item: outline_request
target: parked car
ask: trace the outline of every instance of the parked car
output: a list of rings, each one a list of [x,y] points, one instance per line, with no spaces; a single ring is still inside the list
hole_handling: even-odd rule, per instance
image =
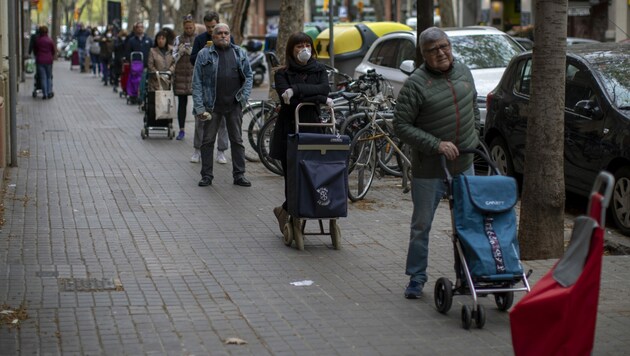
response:
[[[566,42],[567,40],[567,46],[570,46],[578,44],[589,43],[599,43],[601,42],[596,40],[583,38],[571,37],[567,37]]]
[[[513,37],[525,50],[529,50],[533,49],[534,43],[531,39],[524,37]]]
[[[392,32],[400,31],[411,30],[410,26],[395,22],[385,21],[383,22],[345,23],[336,24],[333,28],[334,44],[334,67],[341,72],[351,76],[355,69],[371,46],[378,38]],[[319,61],[324,63],[330,66],[330,31],[327,29],[321,32],[314,41],[314,45]]]
[[[507,34],[492,27],[473,26],[460,28],[444,28],[452,44],[452,52],[456,60],[461,61],[469,66],[473,75],[478,95],[478,103],[480,108],[482,123],[485,117],[485,110],[486,94],[495,88],[510,60],[513,56],[524,51],[523,47]],[[413,69],[413,61],[415,57],[417,35],[415,31],[401,31],[381,37],[374,42],[355,70],[354,77],[366,74],[368,70],[373,69],[390,81],[394,89],[394,94],[397,95],[408,76],[407,72]]]
[[[600,43],[600,41],[598,41],[590,39],[579,38],[573,37],[567,37],[566,42],[567,42],[567,46],[571,46],[576,44],[587,43]],[[526,50],[530,50],[533,49],[534,43],[533,41],[528,38],[522,37],[512,37],[521,44]]]
[[[565,185],[567,190],[587,197],[598,173],[605,169],[615,175],[616,180],[614,188],[613,200],[610,205],[610,215],[623,234],[630,235],[630,44],[602,43],[593,43],[571,46],[566,57],[566,80],[564,128],[565,139],[564,154]],[[484,140],[488,145],[490,154],[502,172],[511,176],[523,174],[524,168],[525,142],[530,95],[532,66],[532,52],[526,52],[514,58],[506,70],[497,88],[488,95],[488,111],[486,119]]]

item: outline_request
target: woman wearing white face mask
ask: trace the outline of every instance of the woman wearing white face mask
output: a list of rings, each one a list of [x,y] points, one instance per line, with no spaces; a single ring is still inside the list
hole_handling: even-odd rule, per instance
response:
[[[277,123],[275,127],[269,156],[281,161],[285,180],[285,200],[282,206],[274,207],[274,213],[278,221],[281,233],[288,217],[286,197],[287,193],[286,185],[287,159],[287,135],[295,132],[295,109],[298,104],[308,102],[323,104],[328,102],[332,105],[332,100],[328,99],[329,87],[326,69],[322,64],[316,61],[316,57],[313,52],[313,40],[301,31],[290,36],[287,42],[285,57],[285,65],[278,69],[274,77],[275,81],[275,88],[282,102]],[[300,123],[309,122],[314,123],[318,121],[320,111],[318,106],[306,106],[300,109]],[[308,128],[301,128],[300,132],[309,132]]]

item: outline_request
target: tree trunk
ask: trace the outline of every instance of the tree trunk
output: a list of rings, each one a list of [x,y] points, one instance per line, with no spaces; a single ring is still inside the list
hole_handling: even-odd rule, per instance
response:
[[[52,22],[51,27],[50,36],[54,43],[56,43],[60,30],[60,13],[59,8],[60,4],[59,4],[58,0],[53,0],[52,3]]]
[[[376,21],[384,21],[385,8],[384,1],[385,0],[372,0],[371,3],[376,17]],[[426,1],[421,1],[422,3]]]
[[[155,25],[159,23],[159,0],[146,0],[146,6],[149,14],[148,19],[148,26],[145,31],[149,37],[154,38],[156,33]],[[158,30],[159,32],[159,27]]]
[[[291,34],[298,32],[302,32],[304,29],[304,1],[286,0],[281,0],[280,14],[280,18],[276,48],[276,54],[281,64],[285,64],[285,53],[286,43]]]
[[[564,209],[565,197],[564,174],[564,120],[567,12],[567,0],[536,0],[535,19],[536,46],[533,53],[532,74],[532,91],[527,130],[524,175],[520,220],[519,237],[522,260],[557,258],[560,257],[564,249]]]
[[[203,14],[200,15],[202,16],[198,16],[197,5],[197,0],[180,0],[180,6],[178,10],[176,10],[173,4],[176,1],[170,0],[169,10],[171,8],[171,17],[173,18],[174,30],[180,35],[183,31],[183,17],[189,14],[192,15],[195,22],[201,23],[202,21]]]
[[[130,35],[133,30],[133,25],[138,21],[139,17],[139,15],[138,17],[140,7],[139,4],[139,0],[127,0],[127,7],[128,5],[127,12],[128,24],[127,31]]]
[[[243,31],[245,22],[247,18],[247,13],[250,1],[248,0],[236,0],[234,4],[232,15],[229,23],[231,35],[237,45],[243,42]]]
[[[417,31],[417,43],[419,43],[419,36],[421,32],[430,27],[434,26],[433,6],[432,2],[426,1],[420,1],[417,5],[417,23],[416,27]],[[416,68],[420,66],[424,61],[421,51],[420,46],[416,46],[416,53],[415,64]]]
[[[285,61],[286,42],[293,33],[304,31],[304,1],[286,0],[281,0],[280,13],[280,20],[278,28],[278,35],[276,43],[276,50],[275,52],[281,65],[284,65]],[[275,72],[273,69],[271,72],[270,82],[269,97],[273,100],[278,100],[277,94],[273,88],[273,77]]]
[[[440,18],[440,27],[454,27],[456,26],[454,14],[453,0],[439,0]]]

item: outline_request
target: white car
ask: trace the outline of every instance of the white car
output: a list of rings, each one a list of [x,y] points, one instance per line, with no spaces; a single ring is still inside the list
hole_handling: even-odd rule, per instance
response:
[[[444,28],[452,44],[452,52],[455,59],[468,65],[474,78],[478,96],[482,125],[485,120],[486,108],[486,95],[498,84],[505,69],[513,56],[524,51],[523,47],[509,35],[492,27],[473,26],[475,27],[451,28]],[[408,76],[401,68],[408,72],[413,69],[413,63],[416,53],[416,31],[400,31],[383,36],[374,42],[355,71],[354,76],[358,77],[369,70],[373,69],[380,74],[392,84],[395,97],[397,95]]]

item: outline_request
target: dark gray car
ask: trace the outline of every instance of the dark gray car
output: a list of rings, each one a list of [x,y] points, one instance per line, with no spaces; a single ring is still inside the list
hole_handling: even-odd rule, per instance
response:
[[[570,47],[566,59],[565,126],[564,162],[566,190],[587,196],[599,171],[606,170],[614,174],[616,180],[610,209],[613,220],[624,234],[630,235],[630,44],[600,43],[589,43]],[[508,66],[497,88],[488,95],[487,115],[485,125],[485,142],[489,145],[490,154],[505,174],[518,176],[523,173],[525,152],[525,140],[530,96],[532,64],[532,52],[526,52],[515,57]]]

